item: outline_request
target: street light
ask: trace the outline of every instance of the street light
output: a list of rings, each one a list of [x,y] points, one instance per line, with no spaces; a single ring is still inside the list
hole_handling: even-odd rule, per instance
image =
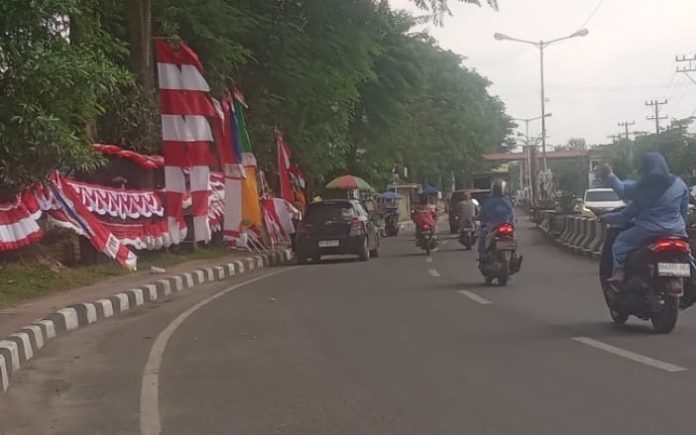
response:
[[[516,121],[521,121],[525,123],[525,128],[526,144],[528,145],[530,144],[529,129],[529,123],[543,118],[547,118],[552,116],[552,113],[547,113],[542,118],[542,116],[531,118],[511,118]]]
[[[541,91],[541,109],[542,131],[542,143],[543,165],[544,172],[548,169],[546,151],[546,124],[545,120],[546,116],[545,107],[545,95],[544,72],[544,49],[550,45],[561,41],[577,37],[583,37],[589,34],[589,29],[581,29],[570,35],[548,41],[538,41],[538,42],[520,39],[499,33],[494,33],[494,39],[500,41],[506,40],[523,43],[535,46],[540,51]]]

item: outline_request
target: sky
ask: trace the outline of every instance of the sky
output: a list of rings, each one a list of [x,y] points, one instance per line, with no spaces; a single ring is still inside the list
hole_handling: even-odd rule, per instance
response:
[[[646,120],[652,109],[645,106],[646,101],[668,99],[668,104],[661,107],[662,115],[674,118],[696,117],[696,85],[684,74],[676,72],[675,55],[696,56],[696,0],[499,0],[500,11],[450,1],[453,16],[445,18],[443,26],[426,25],[426,30],[445,48],[467,57],[464,64],[494,82],[488,92],[499,96],[506,105],[508,114],[516,118],[531,118],[540,116],[540,88],[539,51],[531,45],[492,39],[495,32],[527,40],[550,40],[569,35],[586,25],[590,35],[561,42],[545,49],[545,65],[547,105],[546,112],[553,115],[547,122],[548,143],[562,145],[574,137],[585,138],[590,145],[611,142],[606,136],[624,131],[617,123],[625,121],[636,123],[631,130],[655,132],[655,122]],[[389,0],[394,8],[410,10],[421,16],[424,12],[414,8],[410,0]],[[540,136],[541,126],[539,121],[530,124],[530,136]],[[518,122],[522,132],[525,125]]]

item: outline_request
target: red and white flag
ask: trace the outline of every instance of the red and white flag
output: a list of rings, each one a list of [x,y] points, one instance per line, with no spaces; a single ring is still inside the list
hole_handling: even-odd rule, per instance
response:
[[[294,196],[292,186],[290,179],[290,170],[291,166],[290,161],[291,157],[291,153],[280,131],[276,130],[275,134],[277,146],[277,156],[279,169],[280,185],[280,189],[281,197],[290,203],[294,203]]]
[[[164,40],[156,40],[155,44],[160,92],[163,146],[165,165],[165,181],[168,224],[173,243],[179,244],[185,236],[186,227],[183,218],[182,202],[187,190],[191,193],[194,237],[196,241],[210,241],[211,233],[208,218],[208,207],[210,164],[215,160],[210,150],[210,145],[214,140],[212,130],[208,119],[218,115],[208,93],[210,89],[204,77],[202,64],[194,51],[182,42],[175,48]],[[190,168],[188,187],[184,168]]]

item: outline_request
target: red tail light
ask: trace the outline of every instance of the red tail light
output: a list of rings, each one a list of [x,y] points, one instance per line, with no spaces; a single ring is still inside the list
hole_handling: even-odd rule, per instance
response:
[[[309,229],[310,227],[311,229],[311,224],[308,224],[304,222],[299,222],[296,231],[298,233],[307,233]]]
[[[663,239],[658,241],[649,247],[650,250],[656,253],[659,253],[667,251],[676,251],[682,253],[686,253],[690,252],[690,247],[688,242],[684,240],[678,239]]]
[[[357,231],[364,230],[365,228],[365,222],[359,218],[354,218],[351,223],[351,232],[355,232]]]
[[[513,236],[514,234],[514,226],[510,224],[500,224],[496,229],[496,235],[501,236]]]

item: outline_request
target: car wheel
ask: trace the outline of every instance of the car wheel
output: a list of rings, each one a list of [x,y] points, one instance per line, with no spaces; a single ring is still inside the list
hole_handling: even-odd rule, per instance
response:
[[[296,253],[296,259],[298,264],[303,265],[307,264],[308,262],[308,258],[306,255],[298,253]]]
[[[368,240],[369,239],[365,238],[363,245],[359,254],[359,260],[362,261],[368,261],[370,257],[370,253]]]

